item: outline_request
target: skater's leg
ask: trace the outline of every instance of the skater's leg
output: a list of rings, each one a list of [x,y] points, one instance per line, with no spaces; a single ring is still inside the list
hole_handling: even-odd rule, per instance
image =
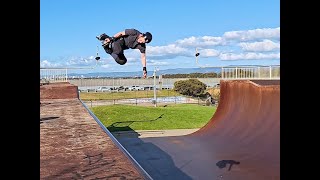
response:
[[[122,50],[121,46],[119,42],[115,41],[116,42],[106,43],[102,45],[104,49],[107,54],[116,53],[114,54],[119,54],[123,51]]]
[[[115,41],[112,45],[112,49],[113,51],[111,55],[115,60],[118,64],[123,65],[127,62],[127,60],[125,56],[124,55],[123,50],[121,46],[120,41]]]
[[[113,52],[112,48],[111,48],[108,46],[103,46],[104,49],[107,54],[111,54]]]
[[[123,65],[127,62],[127,60],[123,53],[119,54],[112,53],[111,55],[118,64]]]

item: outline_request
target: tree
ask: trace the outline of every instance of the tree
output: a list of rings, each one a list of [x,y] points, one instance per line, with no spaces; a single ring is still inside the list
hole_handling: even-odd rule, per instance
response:
[[[203,94],[206,89],[207,85],[197,79],[191,79],[187,80],[183,80],[177,81],[174,83],[174,90],[179,93],[183,95],[193,96],[195,97],[200,95]]]

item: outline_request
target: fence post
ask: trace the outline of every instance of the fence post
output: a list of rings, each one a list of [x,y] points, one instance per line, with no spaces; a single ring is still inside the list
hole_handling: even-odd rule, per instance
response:
[[[66,82],[68,82],[68,76],[67,67],[66,69],[65,73],[66,71],[66,77],[65,75],[66,79]]]
[[[222,80],[224,77],[223,73],[224,75],[224,68],[222,66],[221,71],[221,76]]]
[[[235,75],[237,80],[238,75],[238,71],[237,70],[238,70],[236,66],[235,70],[236,69],[236,74]]]
[[[272,79],[272,66],[269,66],[269,78]]]

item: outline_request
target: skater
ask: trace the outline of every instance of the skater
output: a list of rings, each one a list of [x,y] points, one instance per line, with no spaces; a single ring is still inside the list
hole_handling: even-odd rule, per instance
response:
[[[127,62],[127,60],[124,54],[124,50],[131,48],[132,49],[139,49],[141,54],[141,59],[143,74],[143,78],[146,78],[147,74],[146,63],[146,44],[144,43],[150,43],[152,40],[152,35],[150,32],[142,33],[139,31],[135,29],[125,29],[125,30],[117,33],[112,37],[109,36],[104,33],[96,37],[97,39],[101,41],[103,45],[102,45],[106,52],[107,53],[111,55],[118,64],[123,65]]]

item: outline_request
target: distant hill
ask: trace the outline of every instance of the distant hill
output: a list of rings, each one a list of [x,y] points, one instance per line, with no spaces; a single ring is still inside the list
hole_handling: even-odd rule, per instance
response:
[[[81,77],[79,76],[88,77],[140,77],[142,72],[141,71],[137,71],[135,72],[104,72],[84,73],[72,73],[68,74],[68,76],[72,76]],[[208,67],[209,68],[181,68],[173,69],[159,70],[157,73],[157,75],[162,74],[181,74],[200,73],[213,73],[211,72],[219,73],[221,72],[221,68],[215,68],[217,67],[212,68]],[[148,70],[148,75],[151,76],[153,72],[153,70]]]

